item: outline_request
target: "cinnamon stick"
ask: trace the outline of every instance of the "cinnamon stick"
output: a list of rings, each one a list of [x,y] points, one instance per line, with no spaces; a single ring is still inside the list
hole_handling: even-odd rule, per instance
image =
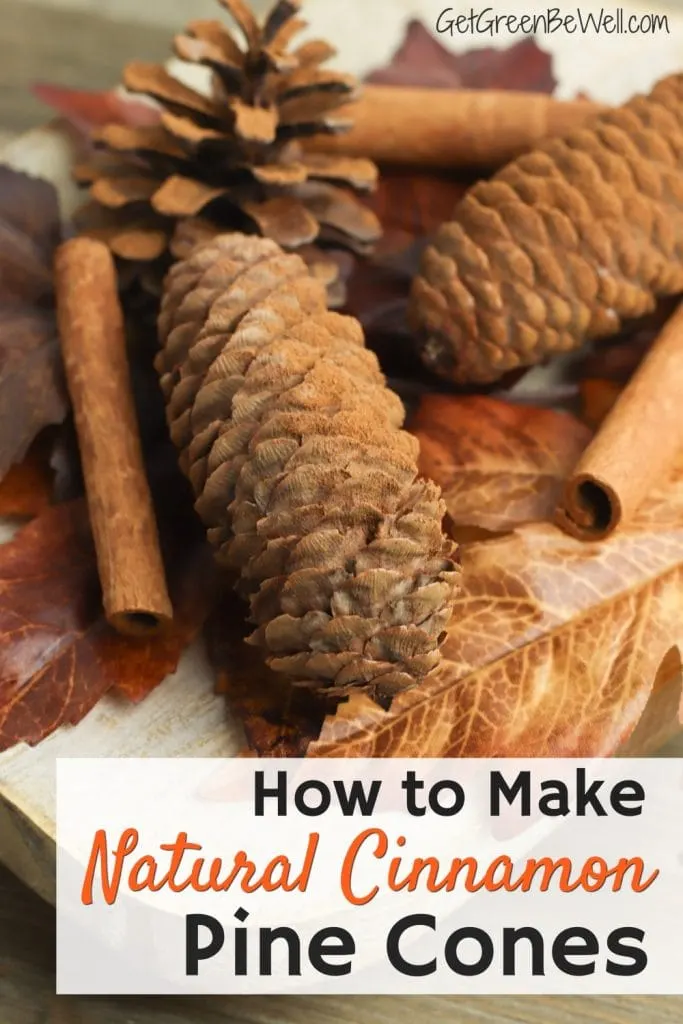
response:
[[[665,326],[629,383],[619,397],[568,481],[556,517],[557,524],[570,534],[582,540],[593,541],[603,539],[634,515],[642,501],[655,485],[664,480],[683,447],[683,418],[680,398],[683,393],[683,304],[681,304]]]
[[[380,163],[405,164],[436,168],[479,167],[498,167],[531,148],[547,135],[565,133],[584,124],[605,107],[585,100],[559,101],[546,95],[511,91],[459,90],[367,85],[358,101],[348,108],[348,118],[354,125],[351,132],[312,140],[306,145],[310,150],[366,157]],[[338,114],[342,119],[347,111],[341,110]]]
[[[56,251],[55,276],[58,320],[67,381],[73,406],[106,617],[119,632],[136,635],[147,634],[165,625],[172,618],[152,501],[144,467],[126,352],[123,316],[118,297],[115,268],[106,244],[80,237],[65,243]]]

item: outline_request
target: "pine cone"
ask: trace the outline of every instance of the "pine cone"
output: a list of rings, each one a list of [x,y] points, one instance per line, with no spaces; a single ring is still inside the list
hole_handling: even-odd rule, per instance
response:
[[[177,222],[201,216],[199,230],[205,235],[232,229],[270,237],[287,249],[303,249],[313,264],[320,262],[322,280],[337,279],[337,266],[327,257],[321,257],[317,245],[338,245],[361,253],[369,250],[382,232],[377,218],[355,195],[375,188],[378,169],[368,160],[305,153],[298,140],[317,134],[347,131],[353,123],[336,115],[336,110],[357,96],[354,78],[321,67],[335,52],[324,41],[312,41],[290,50],[291,40],[306,24],[295,16],[302,0],[279,0],[261,26],[243,0],[219,0],[232,15],[247,42],[245,50],[219,21],[194,21],[173,41],[178,57],[210,68],[213,87],[210,99],[178,81],[159,65],[134,63],[125,67],[124,83],[130,91],[153,98],[160,106],[160,124],[143,127],[108,125],[97,136],[102,153],[77,174],[90,188],[92,200],[80,218],[81,229],[106,241],[117,256],[129,261],[158,261],[174,250],[173,233]]]
[[[435,483],[417,479],[418,441],[400,428],[405,414],[400,401],[386,386],[374,354],[366,349],[358,321],[326,311],[325,291],[298,256],[283,253],[273,241],[226,234],[195,248],[188,259],[176,264],[167,277],[159,323],[162,348],[157,359],[170,430],[220,564],[239,572],[239,590],[249,601],[255,629],[250,641],[266,649],[269,666],[288,675],[294,683],[337,695],[358,686],[381,699],[416,683],[435,666],[456,589],[455,545],[442,534],[443,503]]]
[[[683,291],[683,74],[662,80],[648,97],[637,96],[620,108],[601,113],[590,126],[544,143],[535,151],[513,161],[490,180],[473,186],[456,208],[453,222],[442,227],[424,254],[421,272],[413,284],[410,319],[419,336],[424,360],[434,371],[457,381],[494,381],[507,371],[541,361],[549,355],[575,349],[587,340],[617,334],[625,320],[642,316],[654,309],[657,298]]]

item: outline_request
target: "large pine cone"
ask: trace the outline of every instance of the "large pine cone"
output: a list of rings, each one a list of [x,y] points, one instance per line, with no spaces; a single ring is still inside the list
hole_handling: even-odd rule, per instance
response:
[[[442,534],[443,503],[437,485],[417,478],[418,441],[400,428],[405,414],[399,398],[385,386],[375,355],[366,348],[358,321],[326,311],[324,289],[298,256],[285,254],[272,241],[227,234],[198,246],[187,260],[177,263],[167,278],[159,325],[162,348],[157,360],[170,430],[219,561],[240,573],[239,589],[250,602],[254,642],[266,649],[270,666],[287,674],[296,684],[319,688],[334,695],[358,686],[381,698],[415,684],[435,666],[456,589],[455,545]]]
[[[292,39],[306,24],[296,16],[302,0],[278,0],[261,25],[243,0],[220,0],[238,25],[244,45],[218,21],[194,21],[174,41],[175,51],[183,60],[205,66],[211,71],[212,94],[208,97],[176,80],[161,65],[134,63],[124,69],[124,83],[130,91],[151,97],[160,107],[160,123],[138,127],[108,125],[96,136],[101,150],[88,165],[77,170],[82,182],[89,184],[92,201],[79,216],[82,229],[107,242],[117,257],[136,262],[159,261],[170,251],[177,256],[188,252],[187,240],[231,229],[270,237],[287,249],[300,249],[328,284],[336,277],[337,267],[319,253],[319,246],[341,246],[359,252],[367,252],[382,232],[377,218],[356,196],[375,187],[378,169],[368,160],[306,153],[298,141],[314,135],[346,131],[353,125],[336,112],[356,97],[358,85],[353,77],[321,67],[336,51],[323,41],[311,41],[292,49]],[[173,235],[177,223],[184,224],[181,237],[174,242]]]
[[[460,382],[489,382],[512,369],[537,363],[549,355],[575,349],[585,341],[618,333],[624,320],[642,316],[654,308],[657,298],[683,291],[683,74],[663,79],[648,97],[637,96],[620,108],[601,113],[592,124],[561,139],[550,139],[535,151],[512,162],[487,182],[476,184],[456,207],[453,223],[444,224],[424,254],[421,272],[414,282],[410,318],[419,337],[424,360],[435,372]]]

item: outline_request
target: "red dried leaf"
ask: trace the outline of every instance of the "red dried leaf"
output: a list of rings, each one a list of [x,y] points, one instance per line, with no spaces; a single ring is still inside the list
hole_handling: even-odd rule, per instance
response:
[[[84,132],[113,123],[127,124],[133,126],[143,126],[158,123],[159,113],[155,107],[120,94],[117,90],[96,91],[73,89],[50,83],[35,83],[32,88],[33,95],[66,118]]]
[[[462,54],[456,54],[447,49],[418,20],[412,20],[408,26],[405,38],[389,65],[370,74],[366,80],[375,83],[412,86],[481,89],[504,89],[552,93],[556,85],[552,70],[552,57],[541,50],[533,39],[527,38],[508,48],[500,49],[489,47],[474,49]]]
[[[552,519],[565,478],[573,468],[591,436],[589,429],[569,414],[531,406],[514,405],[483,396],[462,397],[439,395],[426,395],[409,426],[420,442],[420,471],[442,486],[450,520],[456,526],[477,527],[491,531],[506,531],[522,523]]]
[[[77,501],[46,510],[22,530],[13,541],[0,547],[0,750],[21,742],[35,744],[64,723],[76,723],[112,688],[138,699],[176,668],[181,652],[201,627],[207,611],[207,565],[205,548],[188,543],[171,563],[170,587],[177,615],[172,628],[163,636],[139,639],[121,637],[108,626],[102,613],[97,570],[85,503]]]
[[[0,480],[13,463],[23,458],[30,444],[43,427],[63,421],[67,407],[56,326],[52,306],[52,255],[60,234],[58,203],[54,187],[45,182],[0,166]]]

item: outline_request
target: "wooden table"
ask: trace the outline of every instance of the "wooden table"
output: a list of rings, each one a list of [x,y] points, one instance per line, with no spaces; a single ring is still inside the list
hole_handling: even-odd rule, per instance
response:
[[[565,1024],[673,1024],[683,1019],[683,998],[423,998],[408,1000],[401,998],[277,997],[172,999],[108,998],[59,998],[54,995],[54,910],[0,867],[0,1024],[253,1024],[412,1024],[416,1019],[436,1024]],[[75,12],[23,0],[0,0],[0,137],[22,131],[45,119],[45,111],[27,90],[30,83],[40,79],[75,86],[103,88],[115,83],[125,59],[161,59],[168,51],[168,34],[159,28],[111,20],[90,11]],[[373,12],[396,13],[394,23],[387,20],[379,43],[382,53],[367,53],[368,39],[359,39],[358,72],[373,63],[382,63],[400,35],[399,17],[417,11],[421,0],[372,0]],[[323,14],[326,29],[342,5],[336,0],[310,0],[312,14]],[[661,63],[662,73],[675,65],[677,52],[671,40]],[[438,5],[422,0],[425,15],[433,17]],[[620,70],[630,77],[635,69],[625,59]],[[344,0],[345,18],[355,4]],[[355,32],[352,17],[347,31]],[[188,16],[193,4],[188,0]]]

